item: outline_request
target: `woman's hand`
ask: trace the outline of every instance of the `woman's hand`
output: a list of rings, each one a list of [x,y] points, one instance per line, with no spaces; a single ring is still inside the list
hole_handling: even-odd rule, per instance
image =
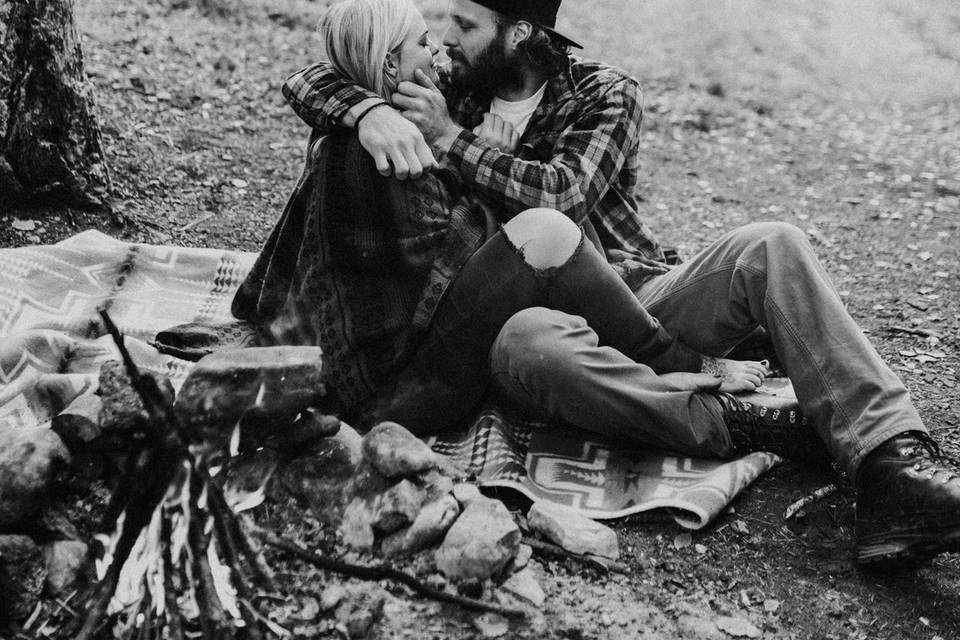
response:
[[[720,380],[719,391],[733,393],[754,391],[758,387],[762,385],[765,378],[772,374],[767,361],[743,361],[720,358],[704,357],[701,372],[711,374]]]
[[[504,153],[513,154],[519,146],[519,136],[512,125],[497,115],[487,112],[482,123],[472,130],[483,142]]]

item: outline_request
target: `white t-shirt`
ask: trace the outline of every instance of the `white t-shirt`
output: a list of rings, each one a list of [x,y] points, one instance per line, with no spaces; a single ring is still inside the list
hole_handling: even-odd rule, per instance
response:
[[[520,101],[508,101],[495,97],[491,100],[490,112],[511,124],[518,135],[521,137],[532,115],[545,93],[546,82],[532,95]]]

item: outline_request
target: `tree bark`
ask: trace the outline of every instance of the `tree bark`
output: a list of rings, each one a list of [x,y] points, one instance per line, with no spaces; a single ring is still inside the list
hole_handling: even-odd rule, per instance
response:
[[[101,206],[111,183],[104,159],[100,130],[94,114],[93,87],[84,74],[80,39],[73,19],[73,0],[0,0],[0,207],[47,205],[94,207]]]

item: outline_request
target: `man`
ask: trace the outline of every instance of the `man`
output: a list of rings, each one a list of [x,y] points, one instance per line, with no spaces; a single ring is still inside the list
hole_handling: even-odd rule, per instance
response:
[[[845,309],[802,232],[778,223],[754,224],[731,232],[686,264],[667,270],[659,244],[641,220],[634,194],[638,169],[641,95],[636,81],[617,69],[567,56],[568,46],[580,46],[554,29],[559,0],[453,0],[445,44],[452,62],[445,96],[426,77],[401,85],[393,109],[375,107],[378,100],[339,80],[325,64],[315,65],[293,75],[283,91],[300,116],[317,129],[352,124],[358,114],[365,114],[357,133],[382,171],[414,176],[434,165],[434,156],[455,170],[502,222],[530,207],[550,207],[595,230],[608,259],[651,313],[689,348],[720,357],[759,327],[764,328],[795,387],[800,404],[835,461],[857,486],[857,563],[864,568],[911,568],[944,551],[960,550],[960,470],[939,457],[901,381],[888,369]],[[652,394],[635,374],[637,364],[601,344],[580,318],[542,308],[517,313],[504,327],[490,355],[494,380],[512,395],[578,425],[597,419],[628,423],[640,404],[671,416],[681,399]],[[761,445],[778,452],[794,437],[775,416],[759,414],[727,397],[719,396],[715,420],[701,427],[705,455],[726,455]],[[491,128],[518,145],[485,143]]]

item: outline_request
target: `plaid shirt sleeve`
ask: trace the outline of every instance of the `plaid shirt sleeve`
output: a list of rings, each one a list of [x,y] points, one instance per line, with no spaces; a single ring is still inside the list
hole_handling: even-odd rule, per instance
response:
[[[318,62],[294,73],[286,81],[282,87],[283,96],[301,119],[313,128],[323,130],[329,130],[339,125],[341,120],[351,107],[369,98],[380,98],[377,94],[362,88],[338,74],[329,62]]]
[[[501,152],[479,141],[478,136],[467,130],[462,131],[447,151],[447,160],[460,171],[481,198],[507,219],[527,208],[538,207],[555,208],[580,223],[603,197],[629,159],[630,154],[637,153],[642,112],[642,97],[638,83],[628,78],[623,78],[610,85],[586,108],[580,108],[564,123],[546,161],[530,160]]]

